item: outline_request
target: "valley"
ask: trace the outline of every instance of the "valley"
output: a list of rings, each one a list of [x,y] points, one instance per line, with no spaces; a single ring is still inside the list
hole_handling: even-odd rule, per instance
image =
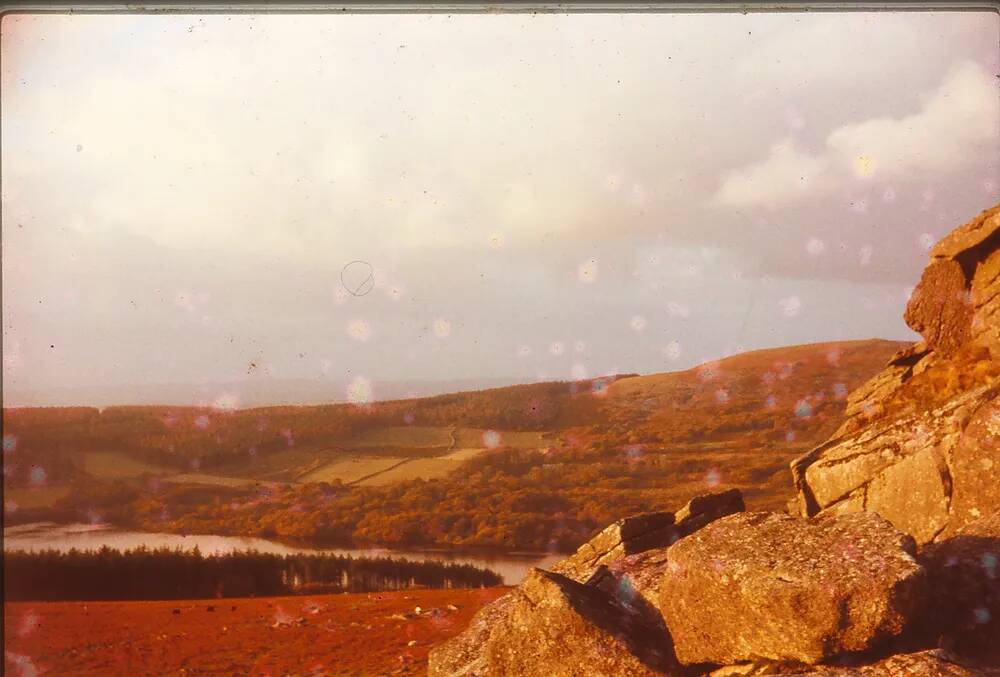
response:
[[[705,489],[738,487],[755,508],[782,508],[792,493],[787,463],[836,429],[842,419],[846,393],[860,385],[905,344],[875,340],[794,346],[735,355],[680,372],[534,384],[390,402],[235,410],[159,407],[5,409],[5,515],[8,525],[41,521],[105,523],[140,531],[261,537],[314,546],[477,547],[565,552],[574,548],[601,525],[627,514],[651,510]]]

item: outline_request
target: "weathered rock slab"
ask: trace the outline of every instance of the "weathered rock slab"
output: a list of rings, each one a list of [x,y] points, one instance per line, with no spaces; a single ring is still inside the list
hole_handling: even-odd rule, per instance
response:
[[[1000,204],[984,211],[943,238],[931,251],[931,258],[908,303],[904,319],[924,340],[894,356],[885,369],[849,395],[845,420],[832,439],[791,463],[797,490],[797,512],[804,515],[874,510],[923,543],[947,537],[961,526],[1000,507],[996,439],[996,398],[1000,382],[1000,209]]]
[[[605,575],[597,574],[592,578],[590,584],[599,587],[627,604],[644,603],[658,610],[660,602],[660,584],[664,579],[664,574],[668,565],[667,554],[668,548],[663,547],[628,556],[614,562],[607,566]]]
[[[670,512],[646,513],[625,518],[612,524],[582,546],[571,556],[552,566],[552,571],[566,576],[580,583],[586,583],[600,568],[626,556],[652,549],[667,546],[718,518],[745,510],[741,492],[737,488],[699,496],[692,499],[676,513]]]
[[[519,588],[481,610],[467,630],[431,651],[429,658],[429,675],[433,677],[533,675],[548,677],[635,676],[679,674],[679,668],[673,655],[670,639],[661,618],[622,605],[597,588],[583,585],[559,574],[533,569]]]
[[[972,284],[973,319],[971,325],[972,339],[981,344],[987,346],[995,360],[1000,360],[1000,248],[989,256],[977,269]]]
[[[665,575],[659,584],[659,607],[672,636],[677,657],[684,664],[713,663],[722,665],[765,660],[814,664],[840,653],[863,651],[900,634],[919,617],[926,593],[926,573],[916,561],[914,540],[893,527],[888,521],[870,512],[803,519],[775,513],[743,513],[719,519],[668,549]]]
[[[997,441],[1000,423],[996,400],[1000,386],[985,385],[960,394],[929,412],[917,413],[874,424],[858,433],[832,441],[792,463],[792,468],[805,514],[844,513],[855,511],[875,511],[923,544],[992,510],[1000,509],[1000,445]]]
[[[550,567],[553,572],[562,574],[580,583],[586,582],[597,570],[600,566],[630,554],[663,544],[668,544],[676,539],[675,517],[673,512],[645,513],[621,519],[610,525],[578,548],[574,554]]]
[[[988,515],[1000,513],[1000,393],[998,388],[973,413],[949,459],[949,468],[953,487],[950,508],[952,519],[947,534]]]
[[[989,243],[1000,229],[1000,204],[989,209],[983,211],[971,220],[952,231],[935,244],[930,253],[931,260],[941,260],[954,259],[961,256],[966,252],[973,251]]]
[[[946,465],[933,447],[929,445],[884,470],[875,477],[865,491],[865,509],[877,513],[891,522],[899,529],[911,535],[920,543],[929,542],[944,528],[948,521],[950,481]]]

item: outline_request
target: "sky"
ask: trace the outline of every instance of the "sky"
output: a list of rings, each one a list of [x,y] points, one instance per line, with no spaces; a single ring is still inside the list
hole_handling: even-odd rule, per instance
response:
[[[747,349],[869,337],[915,340],[900,317],[935,240],[1000,199],[999,22],[997,12],[468,15],[10,15],[0,23],[0,123],[2,130],[3,405],[154,402],[168,383],[200,400],[241,407],[244,393],[293,382],[310,383],[333,400],[362,401],[389,395],[391,383],[564,380],[614,373],[672,371]],[[358,297],[345,290],[352,260],[370,264],[375,286]],[[286,388],[274,400],[295,401],[296,390]]]

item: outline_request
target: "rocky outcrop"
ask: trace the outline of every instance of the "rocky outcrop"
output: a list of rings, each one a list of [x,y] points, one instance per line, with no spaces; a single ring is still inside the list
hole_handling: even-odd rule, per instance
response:
[[[429,658],[430,676],[530,675],[597,676],[677,674],[678,667],[670,646],[670,639],[661,618],[649,611],[618,603],[614,598],[595,588],[578,583],[559,574],[533,569],[522,585],[510,594],[484,608],[465,632],[433,650]]]
[[[670,544],[678,538],[674,512],[666,512],[646,513],[628,517],[611,524],[591,539],[579,547],[574,554],[552,566],[552,571],[566,576],[580,583],[586,582],[600,567],[624,556],[651,548]]]
[[[919,615],[925,595],[926,574],[914,558],[914,541],[875,514],[863,513],[806,520],[779,513],[744,513],[720,519],[668,549],[658,604],[671,634],[679,661],[686,664],[706,663],[725,664],[765,660],[814,664],[841,653],[864,651],[902,633]]]
[[[991,431],[980,425],[970,428],[969,423],[974,420],[992,420],[998,385],[987,385],[955,396],[940,407],[891,419],[874,425],[853,435],[831,441],[793,464],[806,514],[815,514],[824,511],[839,513],[868,510],[877,512],[922,543],[930,542],[952,522],[962,523],[975,517],[977,506],[999,505],[977,487],[981,481],[967,471],[969,463],[962,448],[990,446],[994,457],[998,447],[987,439]],[[968,504],[959,509],[952,501],[957,494]],[[976,451],[974,465],[990,461]]]
[[[604,590],[626,603],[633,603],[633,600],[642,599],[644,603],[659,609],[660,601],[660,585],[666,570],[668,548],[657,548],[620,559],[602,568],[590,579],[589,584]]]
[[[534,570],[520,587],[482,609],[464,632],[433,650],[430,655],[430,675],[614,675],[679,674],[669,635],[658,610],[646,597],[629,592],[627,583],[622,587],[609,585],[608,566],[652,548],[671,544],[718,518],[743,509],[742,493],[735,489],[696,497],[677,512],[648,513],[620,520],[599,533],[569,557],[553,566],[551,571]]]
[[[607,565],[626,556],[669,545],[716,519],[745,509],[741,492],[737,488],[696,497],[675,513],[669,512],[646,513],[625,518],[612,524],[582,546],[571,556],[553,566],[552,571],[566,576],[580,583],[586,583],[602,565]]]
[[[849,395],[845,422],[829,441],[791,464],[798,495],[797,508],[802,515],[839,514],[862,511],[875,511],[923,544],[945,537],[981,516],[1000,510],[1000,446],[997,441],[1000,425],[997,396],[1000,391],[1000,206],[988,210],[944,238],[931,250],[931,260],[912,295],[904,316],[909,326],[922,334],[923,341],[893,356],[885,370]]]
[[[680,511],[639,514],[612,524],[548,572],[535,569],[520,587],[480,611],[467,630],[430,653],[430,675],[767,675],[927,675],[945,677],[997,674],[1000,657],[1000,353],[1000,206],[983,213],[939,242],[907,308],[905,318],[924,340],[894,355],[884,371],[849,395],[845,421],[828,442],[791,463],[797,493],[794,514],[746,512],[739,491],[697,497]]]

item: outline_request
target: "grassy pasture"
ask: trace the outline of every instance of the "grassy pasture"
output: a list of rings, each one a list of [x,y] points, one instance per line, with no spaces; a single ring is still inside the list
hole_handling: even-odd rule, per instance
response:
[[[498,446],[502,446],[522,448],[530,448],[548,446],[552,442],[542,437],[546,434],[542,432],[528,432],[499,430],[495,431],[498,436],[497,440]],[[483,448],[489,445],[484,437],[487,431],[483,429],[459,428],[456,432],[456,448]]]
[[[215,486],[232,487],[240,487],[255,484],[256,480],[244,478],[230,477],[199,473],[182,473],[164,477],[164,481],[180,484],[202,484]]]
[[[407,458],[393,457],[346,457],[329,463],[301,477],[300,482],[331,482],[337,479],[346,484],[352,483],[372,475],[385,472],[393,467],[405,462]]]
[[[4,493],[5,501],[13,501],[19,508],[32,509],[30,508],[52,507],[60,499],[68,495],[70,491],[70,485],[53,485],[55,486],[31,487],[5,488]]]
[[[147,463],[118,452],[88,452],[83,455],[83,468],[85,472],[97,478],[110,480],[135,478],[147,473],[156,474],[175,473],[174,469],[168,468]]]
[[[486,450],[482,448],[461,448],[447,454],[444,458],[451,461],[464,461],[475,457],[484,452]]]
[[[451,427],[443,426],[390,426],[367,431],[352,438],[346,442],[345,446],[353,448],[378,447],[386,446],[391,447],[442,447],[447,448],[452,446]]]
[[[461,466],[461,461],[444,457],[436,458],[412,459],[359,482],[358,486],[383,486],[402,481],[416,479],[433,479],[446,476],[447,474]]]
[[[83,455],[84,471],[101,479],[133,479],[147,473],[163,475],[166,482],[234,487],[246,486],[256,481],[281,482],[315,482],[339,480],[345,484],[355,483],[366,486],[380,486],[415,478],[432,479],[446,476],[464,461],[481,454],[489,440],[482,429],[423,426],[392,426],[369,431],[348,441],[345,446],[359,451],[352,454],[341,449],[306,447],[289,449],[245,458],[200,472],[177,473],[176,469],[146,463],[119,452],[89,452]],[[529,448],[544,445],[543,433],[531,432],[497,431],[499,445]],[[33,505],[49,505],[62,495],[49,499],[43,492],[25,497]]]
[[[344,446],[351,448],[382,447],[406,447],[431,448],[482,448],[488,446],[484,436],[488,431],[484,429],[470,428],[454,428],[446,426],[391,426],[368,431],[348,440]],[[497,442],[500,446],[523,447],[547,446],[544,432],[494,431],[498,435]]]
[[[284,482],[303,481],[303,477],[326,464],[343,456],[343,452],[330,448],[293,447],[288,449],[254,456],[249,455],[235,463],[230,463],[212,469],[211,473],[231,477],[258,480],[283,481]]]

